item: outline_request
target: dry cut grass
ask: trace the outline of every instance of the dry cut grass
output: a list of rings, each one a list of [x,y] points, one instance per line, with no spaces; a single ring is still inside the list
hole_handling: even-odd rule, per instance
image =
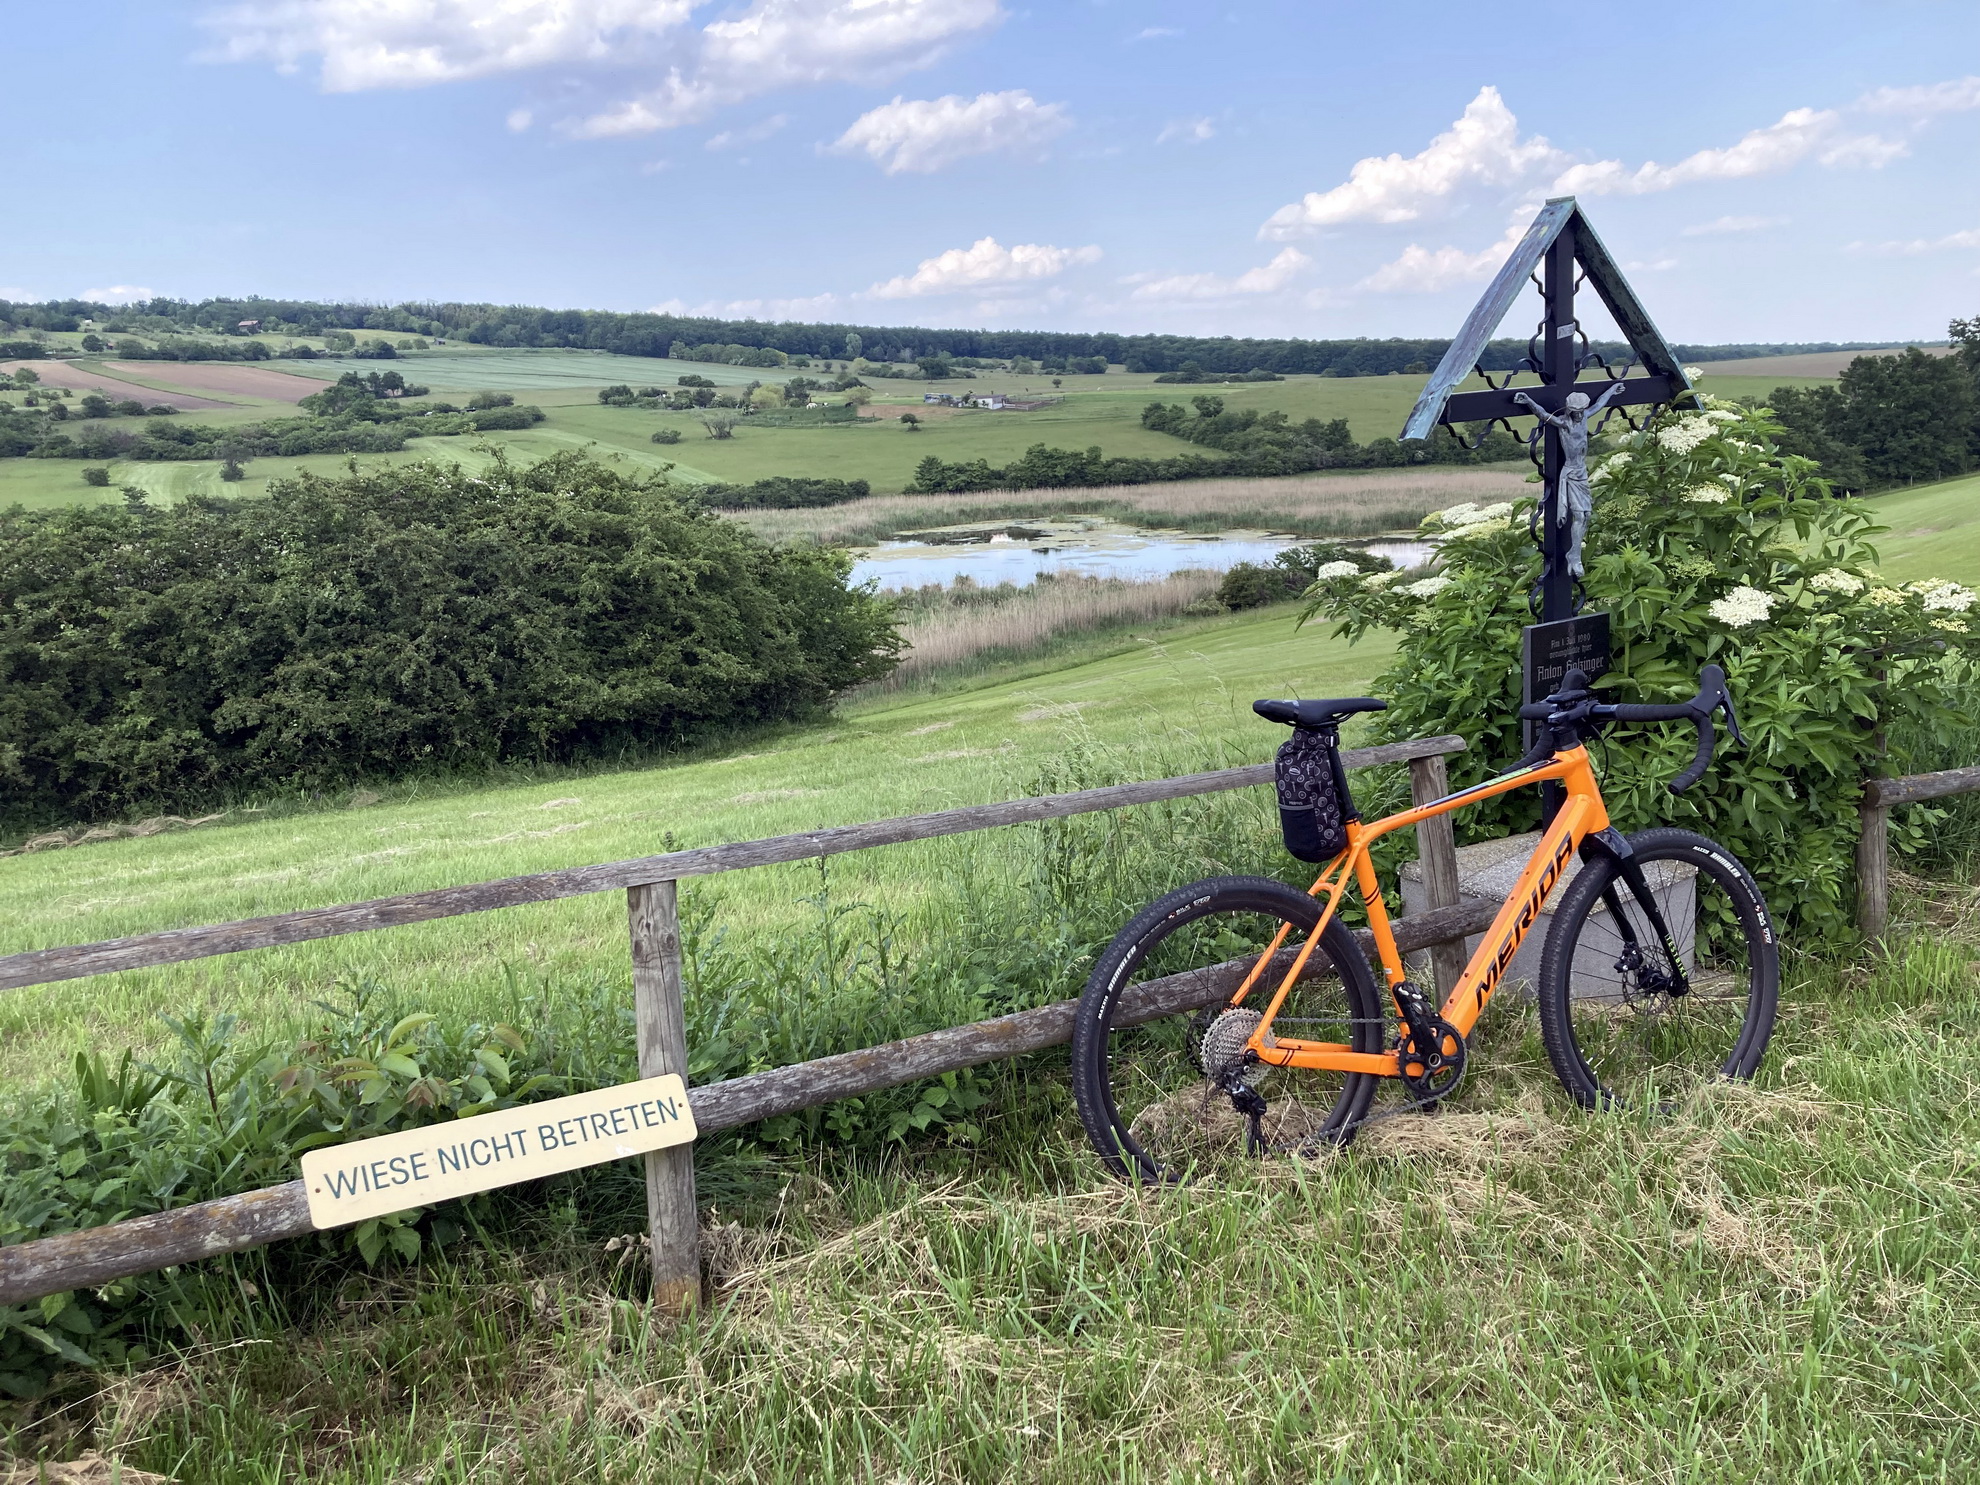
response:
[[[1045,517],[1078,513],[1105,514],[1137,524],[1201,529],[1264,528],[1311,536],[1365,536],[1415,526],[1427,512],[1466,500],[1482,503],[1507,500],[1526,492],[1526,465],[1431,468],[1344,474],[1221,479],[1146,486],[1076,487],[1050,490],[994,491],[946,495],[880,495],[830,508],[746,512],[737,516],[773,542],[809,539],[820,544],[861,545],[907,530],[1004,517]]]
[[[949,669],[989,654],[1034,652],[1049,641],[1067,635],[1202,612],[1216,593],[1223,574],[1205,570],[1186,570],[1158,580],[1130,581],[1080,576],[1062,577],[1015,590],[995,604],[935,604],[911,616],[901,629],[908,643],[901,665],[876,689],[897,691],[934,672]]]

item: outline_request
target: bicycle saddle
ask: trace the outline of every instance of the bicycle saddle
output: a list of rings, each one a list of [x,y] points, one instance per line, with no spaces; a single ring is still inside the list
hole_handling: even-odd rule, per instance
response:
[[[1385,710],[1388,704],[1380,699],[1367,697],[1302,700],[1258,700],[1253,703],[1253,712],[1265,719],[1304,729],[1314,729],[1337,725],[1347,717],[1359,713]]]

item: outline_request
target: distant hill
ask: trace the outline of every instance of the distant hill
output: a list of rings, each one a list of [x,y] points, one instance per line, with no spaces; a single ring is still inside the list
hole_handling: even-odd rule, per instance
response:
[[[1873,350],[1901,350],[1903,345],[1884,346],[1848,346],[1825,348],[1809,348],[1720,360],[1713,356],[1684,353],[1685,359],[1709,375],[1736,376],[1837,377],[1861,352]],[[1940,355],[1951,354],[1946,344],[1913,343],[1929,354]],[[1736,347],[1723,347],[1711,349],[1722,355]]]
[[[1023,357],[1042,362],[1098,357],[1131,371],[1168,372],[1192,363],[1217,375],[1263,369],[1279,373],[1354,376],[1426,372],[1441,358],[1449,339],[1281,339],[917,327],[763,321],[446,302],[409,302],[390,306],[352,302],[209,299],[196,302],[159,298],[123,307],[77,300],[18,303],[0,301],[0,335],[24,330],[75,331],[85,319],[116,332],[319,335],[329,328],[441,337],[503,348],[578,347],[638,356],[774,364],[791,357],[907,362],[926,357],[998,359]],[[1907,342],[1677,345],[1672,350],[1687,363],[1889,348]],[[1482,359],[1487,370],[1510,370],[1527,352],[1524,338],[1493,341]],[[1621,343],[1596,342],[1595,349],[1612,358],[1628,354]]]

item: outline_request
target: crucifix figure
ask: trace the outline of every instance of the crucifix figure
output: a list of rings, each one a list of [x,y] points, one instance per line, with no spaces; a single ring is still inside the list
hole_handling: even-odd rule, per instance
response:
[[[1556,521],[1569,528],[1565,566],[1573,580],[1584,578],[1583,543],[1592,508],[1592,494],[1587,467],[1589,433],[1587,419],[1603,410],[1625,385],[1617,379],[1593,403],[1584,392],[1570,392],[1560,413],[1549,413],[1524,392],[1516,392],[1513,400],[1559,431],[1561,462],[1555,501]]]

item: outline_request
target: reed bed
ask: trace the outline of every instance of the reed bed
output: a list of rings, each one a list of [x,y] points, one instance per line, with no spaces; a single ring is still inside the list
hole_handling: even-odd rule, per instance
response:
[[[899,668],[871,689],[876,693],[908,689],[931,674],[997,654],[1031,654],[1061,636],[1211,611],[1223,573],[1191,569],[1156,580],[1135,581],[1074,575],[1045,577],[1027,587],[981,588],[963,578],[951,589],[933,585],[908,596],[901,632],[909,644]]]
[[[1308,536],[1367,536],[1415,526],[1427,512],[1467,500],[1486,503],[1511,499],[1526,492],[1526,465],[1468,466],[1261,478],[1230,478],[1146,486],[1113,486],[935,495],[879,495],[829,508],[742,512],[735,516],[774,542],[810,540],[821,545],[865,545],[906,530],[993,519],[1098,514],[1133,523],[1201,530],[1264,528]]]

